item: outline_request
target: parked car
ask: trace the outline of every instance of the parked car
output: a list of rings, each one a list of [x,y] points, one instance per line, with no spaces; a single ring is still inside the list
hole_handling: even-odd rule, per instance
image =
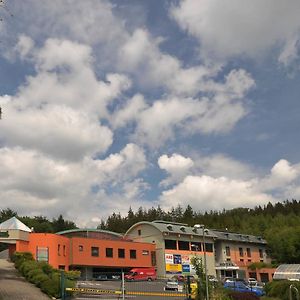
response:
[[[229,281],[224,283],[224,288],[225,288],[236,291],[241,292],[251,292],[255,294],[260,297],[261,295],[262,297],[265,293],[263,289],[259,288],[251,287],[247,285],[240,281]]]
[[[175,277],[172,277],[168,279],[164,287],[165,292],[167,290],[179,291],[178,290],[180,289],[180,285],[182,287],[178,281]]]
[[[248,278],[247,281],[248,285],[251,286],[258,284],[257,283],[257,279],[255,278]]]

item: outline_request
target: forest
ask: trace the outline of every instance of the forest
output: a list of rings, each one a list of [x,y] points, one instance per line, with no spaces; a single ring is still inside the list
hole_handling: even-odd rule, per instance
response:
[[[140,207],[135,213],[130,207],[127,214],[123,216],[119,213],[112,213],[106,220],[102,220],[97,228],[115,232],[124,233],[134,224],[141,221],[146,221],[161,220],[184,223],[190,226],[197,224],[203,224],[208,228],[213,229],[224,230],[227,228],[228,231],[261,236],[267,240],[270,254],[275,263],[300,263],[300,202],[296,200],[286,201],[273,204],[269,203],[264,206],[260,206],[253,208],[236,208],[228,210],[203,212],[198,211],[194,211],[190,205],[184,208],[180,206],[173,208],[169,211],[163,211],[160,207],[147,209]],[[0,211],[0,223],[11,217],[16,216],[25,224],[36,232],[56,232],[64,230],[77,228],[76,223],[64,219],[62,215],[49,221],[45,216],[36,216],[32,217],[24,216],[18,216],[18,213],[8,208]]]

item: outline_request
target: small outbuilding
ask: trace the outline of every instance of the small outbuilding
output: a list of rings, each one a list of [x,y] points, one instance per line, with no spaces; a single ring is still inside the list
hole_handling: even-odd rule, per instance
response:
[[[300,281],[300,264],[281,264],[276,270],[273,277],[274,280],[283,280]]]

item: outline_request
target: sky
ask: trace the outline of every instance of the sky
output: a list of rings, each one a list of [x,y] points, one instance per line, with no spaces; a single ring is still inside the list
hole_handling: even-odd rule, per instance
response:
[[[0,124],[0,209],[11,208],[20,215],[56,217],[60,214],[82,226],[96,226],[114,212],[126,215],[130,207],[134,210],[159,206],[166,211],[174,207],[191,205],[194,210],[201,212],[246,207],[251,208],[289,199],[300,199],[300,154],[299,150],[300,112],[300,2],[296,0],[225,0],[159,0],[63,0],[42,1],[38,0],[8,0],[0,5],[0,105],[3,109]]]

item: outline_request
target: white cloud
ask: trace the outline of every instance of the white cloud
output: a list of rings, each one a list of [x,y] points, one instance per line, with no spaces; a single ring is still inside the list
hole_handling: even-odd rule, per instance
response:
[[[169,177],[161,182],[161,184],[165,186],[170,184],[176,182],[180,181],[190,170],[194,165],[194,163],[192,159],[188,157],[185,157],[179,154],[175,153],[171,156],[163,155],[158,158],[158,164],[160,168],[164,170],[168,173]]]
[[[247,114],[247,108],[243,101],[246,94],[255,84],[251,76],[243,70],[232,70],[226,77],[224,83],[221,83],[209,80],[203,84],[202,89],[208,96],[198,99],[173,97],[169,99],[155,101],[151,106],[139,111],[139,114],[133,118],[137,123],[135,134],[135,139],[152,147],[158,147],[163,144],[166,140],[174,138],[175,132],[179,134],[186,134],[203,133],[207,134],[214,133],[225,133],[230,131],[236,124],[239,120]]]
[[[188,68],[184,68],[179,60],[175,57],[161,51],[159,45],[163,38],[153,38],[146,29],[137,29],[127,41],[120,47],[119,54],[119,63],[121,70],[128,71],[136,75],[136,80],[142,84],[147,86],[152,85],[166,88],[170,92],[174,94],[185,95],[191,96],[197,94],[201,89],[201,85],[204,80],[209,77],[214,76],[219,69],[219,66],[206,66],[200,65]],[[143,76],[139,75],[143,72]]]
[[[80,223],[91,219],[91,216],[105,217],[117,208],[123,212],[128,209],[131,204],[137,208],[140,197],[148,185],[136,177],[145,167],[146,159],[141,148],[129,143],[124,149],[104,160],[94,160],[88,157],[76,162],[54,159],[34,150],[26,150],[19,147],[13,148],[0,148],[1,157],[0,166],[0,195],[2,207],[9,207],[16,210],[21,214],[56,216],[61,213]],[[120,191],[108,192],[112,186],[120,187]],[[98,191],[92,191],[94,186],[98,187]],[[118,163],[115,163],[115,157],[119,157]],[[115,203],[114,199],[120,201]]]
[[[170,12],[171,16],[177,21],[181,28],[199,40],[202,55],[209,58],[217,57],[222,59],[232,57],[236,55],[243,55],[254,57],[263,55],[273,47],[288,44],[295,35],[299,36],[300,30],[300,22],[299,18],[300,10],[300,3],[296,0],[285,1],[273,0],[262,1],[258,0],[247,1],[233,0],[225,2],[216,0],[182,0],[178,6],[173,6]]]
[[[252,182],[248,181],[232,180],[225,177],[214,178],[209,176],[187,176],[182,182],[173,188],[162,193],[160,201],[161,208],[169,209],[175,207],[179,204],[184,207],[188,204],[192,206],[193,209],[202,211],[209,210],[221,210],[224,208],[228,209],[242,206],[253,207],[257,205],[262,205],[270,201],[276,200],[271,196],[257,190],[256,189]]]

